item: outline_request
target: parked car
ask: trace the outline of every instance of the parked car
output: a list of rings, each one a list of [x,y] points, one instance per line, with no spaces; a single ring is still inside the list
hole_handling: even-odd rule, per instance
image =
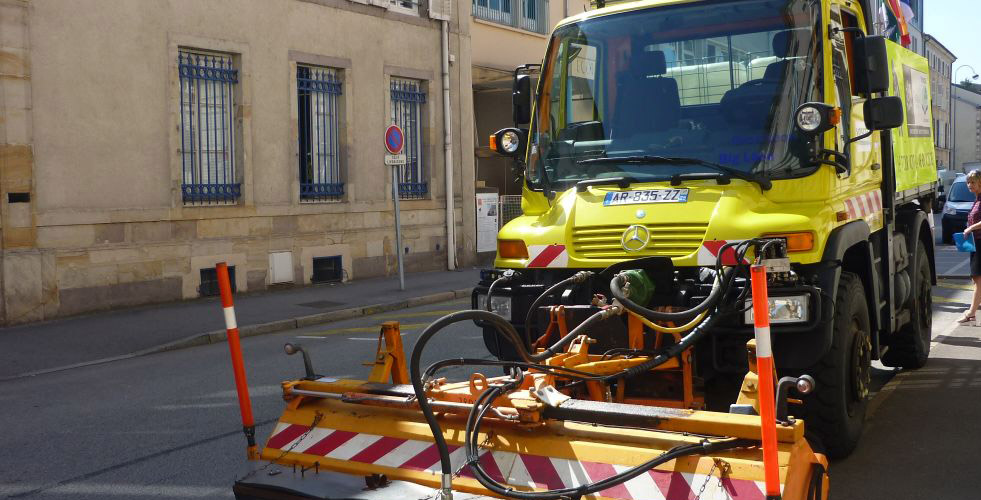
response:
[[[951,185],[942,210],[941,224],[942,226],[942,242],[950,245],[953,241],[953,234],[956,232],[962,232],[966,227],[967,216],[972,207],[976,197],[968,188],[966,182],[966,175],[960,174]]]

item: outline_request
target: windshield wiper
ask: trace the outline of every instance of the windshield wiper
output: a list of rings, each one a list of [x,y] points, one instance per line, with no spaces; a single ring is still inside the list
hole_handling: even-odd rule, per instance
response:
[[[636,178],[623,176],[615,177],[583,180],[576,183],[577,192],[584,192],[589,186],[606,185],[614,184],[623,189],[628,188],[631,184],[639,182]]]
[[[600,164],[639,164],[654,165],[658,164],[681,165],[697,165],[706,166],[734,177],[759,184],[762,190],[768,190],[772,188],[772,182],[765,177],[755,175],[730,167],[696,158],[682,157],[669,157],[657,155],[634,155],[632,156],[607,157],[582,160],[576,163],[581,165]]]

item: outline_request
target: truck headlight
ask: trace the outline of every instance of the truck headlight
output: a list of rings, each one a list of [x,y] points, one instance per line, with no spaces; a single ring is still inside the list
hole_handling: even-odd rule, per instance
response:
[[[956,210],[953,206],[945,205],[942,210],[943,215],[956,215]]]
[[[772,324],[801,323],[809,321],[809,295],[801,295],[797,296],[784,296],[768,297],[770,322]],[[752,299],[747,299],[745,304],[748,309],[744,315],[744,320],[746,324],[754,324],[752,303]]]
[[[511,320],[511,297],[495,295],[492,299],[491,304],[491,310],[509,321]],[[477,305],[479,309],[486,310],[487,298],[487,294],[478,294],[477,299]]]

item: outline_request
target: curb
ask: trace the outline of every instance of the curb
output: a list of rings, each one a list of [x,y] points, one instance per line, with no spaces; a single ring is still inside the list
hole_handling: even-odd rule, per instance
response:
[[[470,296],[474,288],[466,288],[451,291],[441,292],[410,298],[398,301],[337,310],[264,323],[241,326],[239,332],[241,338],[249,337],[329,323],[391,311],[436,303]],[[223,342],[227,340],[227,331],[223,329],[194,335],[165,344],[134,353],[137,356]]]
[[[239,328],[240,337],[250,337],[328,323],[385,312],[441,302],[470,296],[473,288],[461,289],[414,297],[398,301],[332,311],[257,324],[243,326]],[[223,329],[193,335],[163,344],[116,356],[30,372],[0,378],[0,382],[36,376],[78,368],[102,364],[142,356],[223,342],[227,340],[227,331]]]

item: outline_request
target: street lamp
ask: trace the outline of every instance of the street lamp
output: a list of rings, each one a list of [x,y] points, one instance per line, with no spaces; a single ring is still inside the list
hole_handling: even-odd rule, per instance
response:
[[[962,69],[966,67],[970,69],[974,74],[971,76],[971,80],[976,80],[980,77],[979,76],[972,66],[966,64],[962,64],[964,65],[961,65],[955,70],[954,75],[954,83],[959,83],[957,80],[956,76],[960,69]]]
[[[957,144],[956,133],[957,129],[956,114],[956,105],[955,98],[956,90],[952,89],[949,99],[949,103],[951,114],[951,119],[952,125],[950,128],[952,132],[952,137],[950,165],[950,169],[956,172],[956,150]],[[957,80],[957,75],[960,70],[966,67],[970,69],[973,74],[970,80],[976,80],[980,77],[971,65],[963,64],[958,67],[954,72],[954,84],[960,83]]]

